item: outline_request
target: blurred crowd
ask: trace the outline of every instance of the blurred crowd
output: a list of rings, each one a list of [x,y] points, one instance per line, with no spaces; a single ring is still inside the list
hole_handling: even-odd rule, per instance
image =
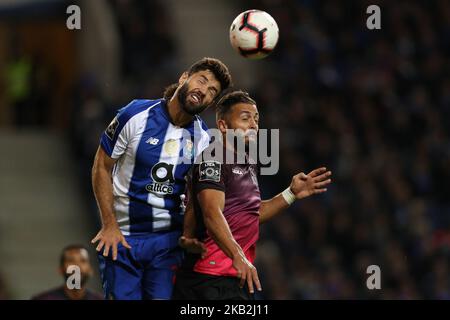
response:
[[[262,191],[267,198],[288,184],[291,176],[300,170],[305,171],[324,165],[333,171],[333,182],[327,193],[295,204],[285,214],[262,228],[258,264],[267,299],[345,299],[349,298],[412,299],[450,299],[449,257],[450,253],[450,75],[450,1],[411,2],[376,1],[381,7],[382,29],[370,31],[366,27],[368,2],[306,1],[255,0],[246,5],[270,12],[278,23],[280,30],[280,45],[269,59],[270,65],[255,93],[262,115],[262,122],[269,128],[281,128],[281,171],[276,180],[271,177],[261,180]],[[379,265],[381,272],[381,290],[368,290],[366,285],[368,265]]]
[[[36,127],[40,127],[48,125],[50,117],[50,111],[54,102],[51,97],[52,89],[52,80],[56,76],[53,70],[47,64],[43,63],[42,58],[39,54],[29,54],[19,42],[17,34],[13,32],[10,38],[6,41],[11,49],[7,58],[4,70],[0,76],[0,86],[6,102],[12,106],[12,121],[16,127],[32,126]]]
[[[381,8],[382,30],[367,30],[366,25],[368,2],[269,0],[246,1],[246,9],[255,8],[269,12],[280,25],[280,42],[273,54],[263,62],[264,66],[258,86],[250,92],[255,97],[261,112],[262,128],[281,128],[281,170],[276,177],[261,177],[260,185],[264,198],[271,197],[289,184],[291,176],[299,171],[308,171],[324,165],[333,171],[333,183],[326,194],[297,202],[280,216],[262,227],[257,253],[257,265],[263,285],[264,299],[450,299],[449,257],[450,253],[450,139],[450,1],[399,2],[377,1]],[[90,168],[101,131],[112,118],[118,106],[126,104],[132,97],[159,97],[163,86],[171,83],[179,71],[174,64],[177,54],[173,39],[169,14],[161,1],[125,1],[115,0],[113,4],[124,50],[122,65],[123,87],[116,98],[102,97],[94,77],[84,74],[73,93],[75,110],[72,132],[73,142],[80,161],[80,176],[90,191]],[[367,269],[371,265],[379,265],[381,272],[381,290],[370,290],[366,287]]]

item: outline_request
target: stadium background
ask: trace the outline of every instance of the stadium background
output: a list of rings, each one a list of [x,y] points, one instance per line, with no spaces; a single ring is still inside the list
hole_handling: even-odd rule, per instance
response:
[[[87,245],[97,230],[99,221],[90,184],[90,169],[101,131],[108,125],[116,110],[134,98],[155,98],[193,62],[206,55],[220,58],[229,66],[237,85],[246,89],[255,97],[261,112],[262,128],[280,128],[281,169],[277,176],[260,178],[260,186],[266,199],[285,188],[294,173],[325,165],[333,171],[334,181],[326,194],[297,202],[280,216],[261,228],[256,263],[267,299],[450,299],[449,255],[450,241],[450,75],[450,1],[329,1],[291,0],[209,1],[205,0],[163,1],[98,0],[94,1],[0,0],[0,282],[0,299],[28,299],[31,295],[62,283],[57,268],[59,251],[67,244],[76,242]],[[264,61],[247,61],[233,52],[228,41],[228,28],[236,14],[251,8],[266,10],[277,20],[280,30],[280,42],[275,52]],[[371,3],[381,6],[382,29],[371,31],[366,28],[366,9]],[[372,264],[379,265],[382,273],[382,290],[366,289],[366,267]],[[66,9],[71,3],[81,6],[81,30],[68,31]],[[89,286],[100,292],[98,271]],[[204,118],[213,126],[214,113],[210,109]]]

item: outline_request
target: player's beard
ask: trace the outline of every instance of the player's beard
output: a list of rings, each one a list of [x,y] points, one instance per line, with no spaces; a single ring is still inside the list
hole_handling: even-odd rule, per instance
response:
[[[197,106],[191,104],[187,99],[189,93],[187,83],[184,83],[180,89],[178,91],[178,100],[180,104],[182,109],[187,113],[193,116],[197,114],[199,114],[203,111],[208,107],[208,105],[202,104],[201,104]]]

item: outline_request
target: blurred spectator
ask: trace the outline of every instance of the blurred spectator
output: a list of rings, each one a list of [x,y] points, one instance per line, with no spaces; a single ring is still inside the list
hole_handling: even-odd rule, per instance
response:
[[[92,275],[93,271],[89,256],[88,250],[83,245],[69,245],[63,249],[60,258],[60,269],[59,267],[60,274],[65,278],[65,283],[60,287],[38,294],[31,299],[33,300],[103,300],[103,298],[100,294],[93,292],[86,287],[87,282]],[[67,287],[68,278],[73,273],[68,273],[67,271],[70,266],[78,266],[80,270],[80,289],[74,288],[72,289]]]
[[[6,98],[13,108],[14,124],[19,127],[21,126],[34,124],[34,110],[31,99],[32,99],[32,92],[31,88],[32,84],[32,75],[33,67],[31,59],[25,52],[23,48],[17,39],[13,39],[9,58],[5,68],[4,78]]]
[[[55,75],[50,67],[41,54],[31,53],[26,51],[21,40],[13,31],[11,38],[11,46],[8,59],[7,59],[2,81],[5,86],[5,95],[7,103],[11,105],[12,109],[14,125],[17,127],[32,126],[44,126],[48,124],[49,116],[49,111],[52,107],[52,101],[51,96],[54,91]]]

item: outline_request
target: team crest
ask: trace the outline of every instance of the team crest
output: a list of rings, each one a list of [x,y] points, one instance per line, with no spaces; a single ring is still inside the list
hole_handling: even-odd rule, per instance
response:
[[[164,154],[165,154],[169,156],[174,156],[178,155],[179,149],[179,141],[174,139],[169,139],[164,143],[163,148]]]
[[[187,158],[192,158],[194,156],[194,152],[193,143],[191,140],[186,140],[184,152],[184,156]]]

